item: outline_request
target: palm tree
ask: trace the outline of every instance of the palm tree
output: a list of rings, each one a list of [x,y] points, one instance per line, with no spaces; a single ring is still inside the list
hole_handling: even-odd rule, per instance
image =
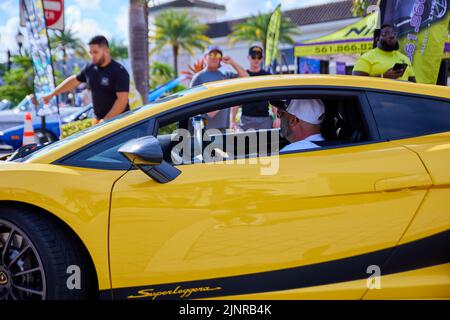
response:
[[[261,42],[265,53],[266,49],[266,42],[267,30],[271,15],[271,13],[260,13],[256,16],[252,16],[245,21],[234,26],[233,31],[229,36],[231,45],[232,45],[239,41],[248,41],[249,43],[256,42]],[[279,43],[293,44],[295,42],[292,36],[300,34],[295,24],[287,17],[282,16],[280,26]]]
[[[141,95],[144,105],[148,102],[149,77],[148,70],[149,70],[148,63],[149,50],[148,49],[148,9],[146,0],[130,0],[129,5],[129,37],[130,41],[129,50],[129,55],[131,59],[131,66],[135,84],[137,90]]]
[[[128,57],[128,47],[122,43],[124,42],[114,38],[112,38],[109,42],[109,46],[111,57],[115,59],[127,59]]]
[[[164,46],[169,45],[172,47],[173,57],[173,62],[175,73],[178,74],[178,55],[181,49],[185,50],[192,56],[195,54],[194,49],[198,49],[203,50],[207,45],[211,43],[211,40],[204,34],[208,28],[207,25],[201,24],[193,17],[186,12],[179,12],[171,10],[160,13],[160,15],[155,18],[155,34],[150,37],[151,40],[155,41],[155,46],[152,52],[160,52]]]
[[[79,58],[84,59],[88,59],[88,54],[86,49],[82,40],[77,37],[71,28],[65,28],[59,31],[54,31],[50,38],[50,45],[53,51],[58,51],[62,52],[63,56],[63,76],[67,76],[67,64],[69,53]]]

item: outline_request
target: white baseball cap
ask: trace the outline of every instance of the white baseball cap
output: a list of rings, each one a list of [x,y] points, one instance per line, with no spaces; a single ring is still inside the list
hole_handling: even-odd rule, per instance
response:
[[[322,123],[324,116],[325,111],[325,107],[323,103],[320,99],[293,99],[290,103],[286,110],[289,113],[295,116],[299,119],[309,123],[317,125]]]

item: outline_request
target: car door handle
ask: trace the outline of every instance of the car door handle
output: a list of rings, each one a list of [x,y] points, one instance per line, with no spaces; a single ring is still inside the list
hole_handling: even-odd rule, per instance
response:
[[[411,188],[420,187],[427,187],[432,185],[432,181],[430,177],[427,173],[422,173],[418,174],[397,177],[382,179],[375,182],[375,191],[386,191],[391,190]]]

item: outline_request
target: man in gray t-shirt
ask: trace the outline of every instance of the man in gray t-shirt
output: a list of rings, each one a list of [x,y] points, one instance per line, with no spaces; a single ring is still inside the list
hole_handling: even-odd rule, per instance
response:
[[[231,57],[227,56],[222,57],[222,50],[217,46],[213,45],[208,47],[205,56],[206,68],[193,76],[190,87],[193,87],[204,83],[240,77],[245,77],[249,76],[246,70],[236,63]],[[210,112],[204,115],[207,120],[206,130],[212,128],[225,130],[229,127],[230,109],[224,109]],[[235,69],[237,73],[228,72],[224,73],[219,70],[222,61],[227,64],[231,65]]]

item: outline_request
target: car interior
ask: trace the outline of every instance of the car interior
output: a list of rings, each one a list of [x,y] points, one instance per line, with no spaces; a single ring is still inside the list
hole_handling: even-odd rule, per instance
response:
[[[215,147],[212,152],[211,157],[219,155],[225,160],[231,160],[277,154],[289,142],[281,136],[279,128],[259,130],[237,131],[227,130],[208,135],[208,139],[199,139],[205,135],[204,118],[200,115],[186,113],[176,119],[166,119],[160,122],[157,137],[162,147],[165,161],[173,164],[173,159],[183,158],[182,164],[187,164],[203,162],[207,162],[202,156],[209,145],[214,142],[216,147],[219,141],[220,148]],[[270,100],[272,105],[275,106],[280,103],[289,103],[291,99],[321,98],[325,106],[325,113],[321,128],[321,133],[325,140],[314,142],[322,148],[333,148],[347,146],[368,141],[368,133],[367,126],[362,116],[359,101],[356,96],[293,96],[282,99]],[[174,147],[180,144],[181,139],[175,139],[173,132],[177,129],[185,129],[191,132],[190,141],[191,151],[187,158],[182,153]],[[204,112],[229,108],[234,105],[226,104]],[[233,145],[225,142],[234,141]]]

